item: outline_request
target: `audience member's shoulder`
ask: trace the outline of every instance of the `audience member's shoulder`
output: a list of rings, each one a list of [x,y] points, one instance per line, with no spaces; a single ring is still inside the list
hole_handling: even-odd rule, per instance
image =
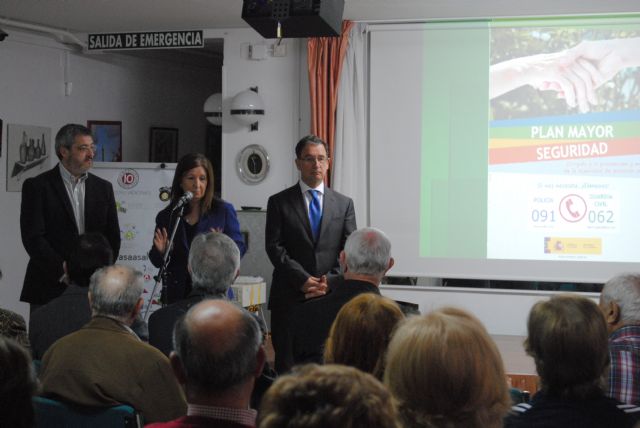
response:
[[[147,355],[151,358],[155,360],[160,360],[164,362],[168,362],[167,356],[161,351],[148,343],[142,341],[138,341],[138,346],[141,352]]]
[[[328,295],[324,295],[306,300],[300,304],[295,306],[292,311],[292,315],[293,330],[297,331],[300,334],[304,334],[310,325],[315,323],[317,317],[323,310]]]
[[[191,298],[187,298],[182,300],[172,303],[153,312],[149,317],[149,327],[150,325],[168,321],[176,322],[177,318],[187,312],[188,309],[201,300],[199,299]]]
[[[633,417],[636,421],[640,421],[640,407],[637,406],[632,404],[628,404],[618,403],[616,407],[625,413]]]
[[[588,400],[584,402],[567,400],[539,400],[537,404],[535,399],[530,403],[520,403],[512,407],[505,420],[504,428],[515,428],[535,426],[548,426],[549,428],[570,426],[570,422],[582,421],[582,427],[614,426],[618,428],[635,428],[640,419],[640,407],[630,404],[623,404],[609,398],[604,397],[594,400]],[[606,423],[612,425],[602,425],[602,421]]]

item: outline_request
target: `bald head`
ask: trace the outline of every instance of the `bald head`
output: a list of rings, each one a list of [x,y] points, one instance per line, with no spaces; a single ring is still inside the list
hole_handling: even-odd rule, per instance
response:
[[[120,319],[126,322],[139,305],[143,289],[142,274],[136,270],[128,266],[122,265],[113,265],[99,269],[91,276],[89,290],[90,300],[92,312],[94,316],[98,315],[107,316]]]
[[[257,322],[249,312],[226,301],[218,299],[203,301],[191,308],[184,317],[177,322],[174,329],[174,344],[175,354],[182,364],[187,386],[204,394],[219,393],[245,382],[255,374],[257,367],[257,356],[262,340],[260,330]]]
[[[359,275],[367,275],[381,278],[393,264],[393,260],[391,257],[391,243],[385,234],[381,230],[374,228],[361,228],[352,233],[348,238],[345,244],[343,258],[349,273]]]
[[[236,346],[239,340],[236,333],[242,329],[243,315],[243,311],[236,306],[224,300],[217,299],[215,300],[207,300],[203,302],[187,314],[185,321],[187,329],[190,331],[193,345],[209,350],[212,353],[220,353],[225,352]]]

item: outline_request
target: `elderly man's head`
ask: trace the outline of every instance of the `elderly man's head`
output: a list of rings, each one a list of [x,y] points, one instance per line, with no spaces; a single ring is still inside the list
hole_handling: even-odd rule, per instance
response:
[[[223,233],[215,232],[211,232],[194,237],[190,249],[188,263],[194,289],[200,290],[210,295],[224,295],[238,275],[240,263],[240,253],[236,243]]]
[[[174,326],[174,351],[170,357],[174,372],[179,381],[184,384],[188,400],[203,396],[210,397],[237,389],[244,392],[241,396],[249,402],[254,380],[261,372],[264,364],[265,356],[262,346],[262,335],[256,319],[247,311],[227,301],[216,299],[205,300],[194,306]]]
[[[640,274],[623,274],[610,279],[604,286],[601,292],[599,306],[604,315],[610,333],[626,325],[640,324]]]
[[[340,261],[342,266],[345,271],[345,277],[356,275],[360,276],[362,275],[374,278],[379,282],[385,274],[393,265],[394,261],[391,255],[391,243],[385,234],[381,230],[374,228],[362,228],[353,232],[348,238],[345,244],[344,250],[340,253]]]
[[[122,265],[112,265],[97,270],[91,277],[89,288],[89,299],[91,306],[93,316],[104,316],[117,319],[126,324],[130,325],[136,317],[142,307],[143,301],[141,297],[143,290],[142,274],[138,271],[128,266]]]

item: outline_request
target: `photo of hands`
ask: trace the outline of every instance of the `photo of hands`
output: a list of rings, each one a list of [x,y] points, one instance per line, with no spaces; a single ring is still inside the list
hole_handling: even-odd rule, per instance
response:
[[[616,29],[595,31],[588,28],[492,28],[491,58],[489,90],[493,119],[510,119],[526,117],[636,109],[640,108],[640,32]]]

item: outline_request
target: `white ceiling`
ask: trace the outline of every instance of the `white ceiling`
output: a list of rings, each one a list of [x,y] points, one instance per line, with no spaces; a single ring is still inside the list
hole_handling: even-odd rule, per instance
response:
[[[0,0],[0,17],[43,25],[78,33],[101,32],[231,28],[248,26],[241,18],[242,0]],[[640,12],[640,0],[345,0],[344,19],[359,20],[416,20],[513,16],[534,16],[576,14]]]

